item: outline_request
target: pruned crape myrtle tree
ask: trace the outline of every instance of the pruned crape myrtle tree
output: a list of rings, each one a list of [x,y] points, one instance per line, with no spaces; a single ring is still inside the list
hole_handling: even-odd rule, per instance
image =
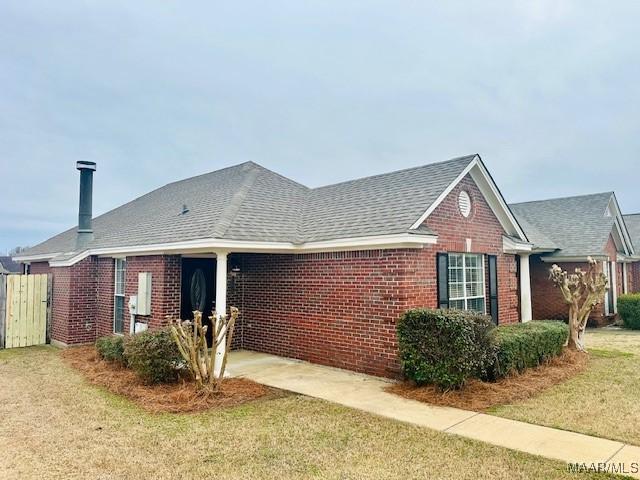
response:
[[[217,315],[215,311],[209,318],[213,327],[212,343],[210,352],[206,335],[208,329],[208,325],[203,325],[201,312],[194,311],[194,321],[170,320],[171,332],[180,352],[194,379],[198,390],[206,394],[213,393],[219,390],[224,377],[228,355],[232,341],[235,323],[240,311],[234,307],[230,307],[230,315]],[[222,355],[216,355],[219,345],[223,345]]]
[[[595,306],[601,302],[608,288],[608,280],[605,274],[596,270],[596,261],[589,257],[589,266],[586,272],[577,267],[571,274],[561,269],[558,265],[554,264],[550,271],[550,279],[560,291],[565,302],[569,307],[569,329],[568,348],[585,352],[584,334],[589,316]]]

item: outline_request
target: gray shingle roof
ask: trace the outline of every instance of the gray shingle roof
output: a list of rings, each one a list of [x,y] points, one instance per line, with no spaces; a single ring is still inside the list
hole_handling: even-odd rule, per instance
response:
[[[511,204],[510,207],[529,239],[539,248],[555,248],[559,250],[550,255],[561,256],[572,256],[605,255],[605,247],[614,225],[614,217],[604,215],[614,192],[606,192],[597,194],[530,202]]]
[[[13,261],[13,259],[9,256],[0,256],[0,273],[17,273],[21,271],[21,268],[19,263]]]
[[[640,254],[640,213],[633,214],[623,215],[623,218],[632,241],[636,254]]]
[[[411,226],[477,155],[471,155],[447,161],[318,188],[311,189],[253,163],[249,162],[169,184],[93,219],[94,240],[85,247],[89,249],[175,242],[213,238],[232,240],[302,242],[407,232]],[[74,227],[26,251],[22,255],[29,255],[74,252],[77,231]],[[188,213],[181,214],[183,205],[187,205]]]

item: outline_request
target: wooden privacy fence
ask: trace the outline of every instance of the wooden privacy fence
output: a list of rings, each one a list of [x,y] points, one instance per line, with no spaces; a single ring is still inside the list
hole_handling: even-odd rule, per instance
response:
[[[47,342],[47,330],[49,323],[49,303],[51,292],[51,283],[48,275],[43,274],[37,275],[9,275],[5,277],[6,283],[6,294],[4,324],[4,348],[12,348],[43,344]]]

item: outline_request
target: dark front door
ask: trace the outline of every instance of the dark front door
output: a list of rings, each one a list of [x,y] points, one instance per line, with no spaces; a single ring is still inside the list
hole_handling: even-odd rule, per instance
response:
[[[216,263],[214,258],[182,258],[181,304],[181,318],[184,320],[193,319],[193,311],[198,310],[203,313],[203,324],[209,324],[209,317],[212,313],[215,296],[215,269]],[[211,340],[210,333],[207,340]],[[212,328],[209,327],[209,334]]]

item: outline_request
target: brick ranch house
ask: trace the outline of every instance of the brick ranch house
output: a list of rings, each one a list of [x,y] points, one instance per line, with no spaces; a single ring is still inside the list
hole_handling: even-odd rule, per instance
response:
[[[567,319],[567,309],[558,290],[548,281],[549,269],[553,263],[568,271],[578,268],[588,269],[587,257],[591,257],[598,262],[598,269],[608,275],[610,288],[603,301],[593,312],[590,319],[591,323],[599,325],[610,323],[617,313],[616,301],[620,294],[639,290],[640,286],[634,274],[638,269],[640,257],[635,256],[633,244],[626,222],[628,218],[622,216],[614,192],[513,204],[509,206],[531,242],[535,244],[530,260],[533,317],[541,319]]]
[[[156,328],[166,324],[166,316],[188,318],[194,309],[223,311],[232,304],[242,311],[235,337],[235,346],[381,376],[398,376],[396,321],[410,307],[451,307],[487,312],[499,325],[532,319],[529,276],[519,274],[527,271],[531,245],[478,154],[438,163],[312,189],[250,162],[169,184],[95,218],[91,219],[91,200],[94,163],[78,162],[81,173],[79,228],[70,229],[24,252],[17,259],[32,273],[51,273],[53,281],[51,338],[55,345],[71,345],[92,342],[99,336],[133,331],[128,301],[142,289],[150,291],[150,304],[140,309],[133,323]]]

